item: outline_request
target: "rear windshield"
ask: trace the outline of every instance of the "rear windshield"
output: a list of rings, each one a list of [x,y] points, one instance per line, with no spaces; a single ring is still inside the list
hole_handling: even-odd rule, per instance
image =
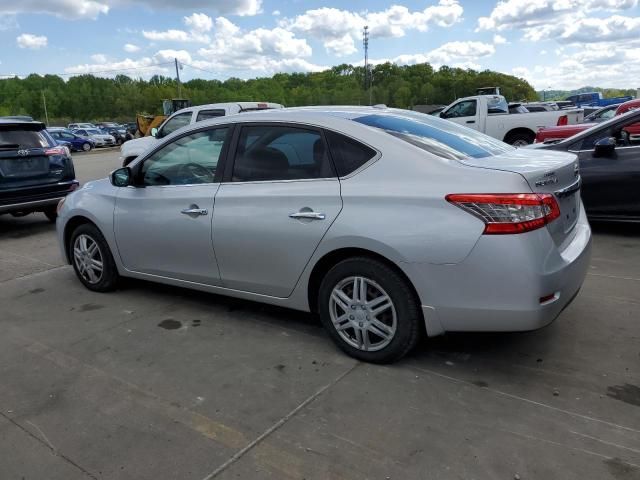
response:
[[[0,147],[5,149],[10,148],[22,149],[25,148],[45,148],[50,146],[50,143],[43,133],[39,131],[19,130],[0,130]]]
[[[378,128],[413,145],[443,158],[461,160],[469,157],[478,158],[493,156],[513,150],[511,146],[471,129],[460,126],[452,122],[436,118],[432,116],[407,112],[406,114],[387,114],[383,115],[375,114],[352,119],[359,123]]]

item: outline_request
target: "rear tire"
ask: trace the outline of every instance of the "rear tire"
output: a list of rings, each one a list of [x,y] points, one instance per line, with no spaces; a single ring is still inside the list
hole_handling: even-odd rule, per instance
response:
[[[90,143],[86,142],[82,145],[82,149],[84,152],[88,152],[92,150],[92,147]]]
[[[68,248],[69,254],[75,273],[86,288],[98,292],[107,292],[115,289],[119,279],[117,268],[108,245],[98,228],[91,224],[83,224],[76,228],[72,234]]]
[[[517,132],[508,134],[505,140],[505,142],[517,148],[525,146],[531,144],[535,141],[535,134],[531,133],[521,132]]]
[[[360,360],[375,363],[389,363],[400,359],[414,348],[422,333],[422,318],[419,302],[413,290],[401,274],[381,261],[365,257],[356,257],[341,261],[329,270],[322,281],[318,296],[318,309],[322,323],[337,346],[349,355]]]

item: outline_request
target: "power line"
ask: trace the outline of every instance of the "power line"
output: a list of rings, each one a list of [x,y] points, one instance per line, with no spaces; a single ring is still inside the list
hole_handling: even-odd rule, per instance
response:
[[[189,64],[182,62],[181,63],[181,64],[197,70],[204,71],[202,72],[208,73],[213,75],[217,75],[217,73]]]

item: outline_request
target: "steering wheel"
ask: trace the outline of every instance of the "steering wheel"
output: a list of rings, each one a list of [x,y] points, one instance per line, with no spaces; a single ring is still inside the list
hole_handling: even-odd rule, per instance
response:
[[[184,179],[188,183],[212,183],[214,179],[212,172],[205,167],[199,164],[195,163],[187,163],[180,166],[178,170],[178,176]]]

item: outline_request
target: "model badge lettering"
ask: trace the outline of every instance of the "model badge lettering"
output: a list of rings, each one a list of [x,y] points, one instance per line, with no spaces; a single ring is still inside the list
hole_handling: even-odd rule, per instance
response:
[[[544,175],[542,179],[535,182],[536,187],[541,187],[558,183],[559,180],[555,172],[549,172]]]

